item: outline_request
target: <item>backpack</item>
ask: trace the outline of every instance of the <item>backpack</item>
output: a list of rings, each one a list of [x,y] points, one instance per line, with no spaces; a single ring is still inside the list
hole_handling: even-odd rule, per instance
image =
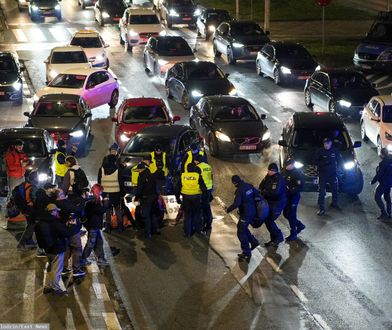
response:
[[[55,240],[53,239],[53,235],[51,231],[50,224],[46,222],[38,222],[35,227],[35,232],[37,241],[40,248],[45,250],[46,253],[48,249],[49,249],[55,244]]]
[[[32,185],[28,183],[22,183],[14,188],[12,191],[10,200],[7,206],[7,213],[10,218],[17,216],[20,212],[24,214],[28,212],[31,207],[27,204],[32,201],[30,196]]]
[[[77,169],[71,169],[70,172],[71,170],[74,174],[74,182],[72,186],[72,188],[73,192],[80,193],[82,193],[83,189],[88,188],[89,186],[89,182],[85,173],[81,168]]]
[[[254,190],[254,196],[256,211],[256,215],[251,224],[251,226],[255,228],[259,228],[264,222],[268,216],[269,214],[269,207],[268,203],[264,197],[260,194],[259,190],[255,189]]]

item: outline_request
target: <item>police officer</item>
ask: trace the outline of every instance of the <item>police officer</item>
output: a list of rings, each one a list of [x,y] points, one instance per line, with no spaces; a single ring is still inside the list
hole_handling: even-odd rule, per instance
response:
[[[295,168],[295,163],[294,159],[288,158],[285,163],[285,169],[282,171],[282,175],[285,180],[286,184],[286,194],[287,200],[286,205],[283,211],[284,217],[289,221],[290,229],[290,235],[286,237],[286,241],[292,241],[297,239],[297,235],[306,227],[302,222],[297,219],[297,209],[301,196],[301,191],[303,188],[303,175],[299,170]]]
[[[166,152],[162,151],[162,147],[159,144],[155,146],[155,150],[150,154],[151,158],[151,162],[149,167],[151,174],[153,174],[157,183],[157,188],[159,193],[164,194],[165,192],[166,180],[168,173],[168,169],[167,165],[168,163],[167,156]]]
[[[325,214],[325,205],[326,185],[329,184],[331,188],[332,196],[332,200],[331,207],[338,209],[340,209],[338,205],[338,182],[337,173],[340,160],[340,154],[338,150],[333,147],[333,143],[331,138],[327,137],[323,139],[323,148],[319,152],[317,156],[318,173],[319,185],[319,195],[318,200],[319,210],[317,213],[317,215],[321,216]]]
[[[381,153],[382,160],[376,170],[376,174],[370,183],[373,184],[379,182],[375,192],[375,200],[377,204],[381,211],[381,215],[377,219],[384,219],[391,218],[391,201],[390,192],[392,185],[392,158],[389,154],[387,148],[382,148]],[[386,209],[383,202],[381,197],[383,197],[386,203]]]
[[[182,173],[178,191],[176,195],[177,203],[181,204],[182,203],[184,215],[184,236],[188,237],[192,236],[194,232],[201,234],[206,234],[203,230],[200,217],[201,201],[201,195],[206,194],[207,190],[200,169],[193,163],[189,163],[187,169],[187,171]],[[179,191],[182,196],[182,201],[180,200]]]
[[[59,140],[57,144],[57,149],[55,149],[54,160],[55,164],[56,180],[57,185],[61,188],[64,180],[64,177],[68,170],[68,168],[65,160],[68,155],[67,152],[67,146],[65,141],[63,140]],[[77,147],[76,145],[72,145],[71,153],[70,154],[71,156],[75,156],[77,151]]]
[[[151,163],[151,155],[146,155],[148,156],[144,156],[142,161],[131,168],[131,180],[134,194],[136,191],[136,190],[138,182],[138,178],[141,171],[143,169],[146,167],[149,168],[149,167]],[[138,167],[139,164],[142,164],[143,166]]]
[[[269,205],[269,214],[265,222],[267,228],[270,234],[271,238],[270,242],[265,243],[265,246],[278,246],[283,240],[283,235],[281,231],[277,225],[276,225],[275,221],[280,215],[286,204],[286,191],[285,189],[286,185],[285,181],[283,177],[279,172],[278,167],[276,163],[271,163],[268,167],[268,171],[266,176],[261,182],[259,186],[260,192],[264,197],[267,201]]]
[[[233,175],[231,180],[236,188],[234,202],[225,210],[228,213],[238,208],[240,217],[237,226],[237,236],[241,245],[242,253],[238,254],[239,261],[249,261],[251,257],[251,251],[255,249],[259,244],[258,240],[250,232],[248,227],[253,220],[256,214],[254,191],[254,187],[250,184],[245,182],[237,175]]]
[[[202,157],[203,157],[204,162],[207,162],[207,155],[203,149],[196,143],[191,143],[190,148],[184,156],[181,163],[181,173],[186,172],[187,168],[188,165],[194,161],[194,157],[198,155]]]
[[[212,220],[212,215],[210,203],[212,199],[213,181],[212,169],[210,165],[204,162],[203,156],[197,155],[194,161],[195,165],[201,170],[202,177],[206,186],[207,190],[206,194],[202,194],[201,206],[203,218],[203,229],[206,233],[211,230]]]

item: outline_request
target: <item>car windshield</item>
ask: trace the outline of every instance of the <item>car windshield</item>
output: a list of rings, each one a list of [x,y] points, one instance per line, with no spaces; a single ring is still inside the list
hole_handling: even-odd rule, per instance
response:
[[[125,8],[125,3],[121,0],[102,0],[102,4],[104,7],[117,8]]]
[[[57,64],[78,63],[87,63],[88,61],[86,56],[84,52],[82,51],[68,51],[64,52],[58,51],[54,51],[51,58],[51,63],[53,64]]]
[[[152,15],[131,15],[130,18],[130,24],[159,24],[159,20],[157,16],[154,14]]]
[[[25,142],[24,143],[23,150],[29,158],[30,157],[45,157],[46,155],[46,150],[44,146],[43,141],[42,139],[38,137],[34,138],[26,138],[19,136],[13,136],[11,137],[4,137],[0,138],[0,155],[4,155],[10,146],[12,146],[15,141],[15,139],[20,139]]]
[[[210,12],[208,13],[207,14],[207,19],[210,20],[222,21],[226,21],[230,20],[230,15],[226,12]]]
[[[188,56],[193,55],[193,51],[192,50],[186,41],[182,38],[162,38],[158,40],[157,47],[157,52],[158,52],[160,56]]]
[[[371,86],[369,82],[361,75],[356,73],[343,73],[339,74],[331,75],[331,85],[333,90],[339,89],[364,88],[371,88]]]
[[[258,24],[254,23],[248,23],[246,24],[232,24],[231,29],[231,34],[234,36],[260,36],[265,34]]]
[[[75,88],[77,89],[82,88],[86,79],[86,75],[65,74],[60,74],[49,83],[49,86],[52,87],[71,88]]]
[[[16,66],[12,57],[10,56],[0,56],[0,72],[5,73],[7,73],[16,72],[17,70]],[[1,77],[0,79],[1,81]]]
[[[221,79],[225,78],[224,74],[223,73],[215,64],[211,63],[205,63],[189,62],[186,68],[187,68],[187,73],[188,80],[208,80]]]
[[[328,130],[316,129],[296,129],[294,133],[292,141],[292,148],[307,150],[307,149],[322,148],[323,146],[323,139],[327,137],[332,138],[334,146],[339,149],[343,151],[349,149],[351,145],[351,141],[348,133],[344,130],[338,129],[334,130],[332,129]]]
[[[386,123],[392,123],[392,106],[390,105],[386,105],[383,107],[382,116],[382,121]]]
[[[130,123],[128,124],[135,123],[163,123],[168,122],[167,118],[164,111],[161,106],[128,106],[124,111],[123,119],[124,123]]]
[[[71,45],[76,46],[80,46],[83,48],[100,48],[103,46],[99,37],[74,37],[71,42]]]
[[[35,116],[54,117],[78,117],[79,113],[78,104],[73,101],[55,101],[53,102],[39,102],[34,113]]]
[[[175,148],[176,142],[176,138],[172,137],[162,136],[157,136],[137,135],[128,143],[124,150],[123,154],[135,154],[150,153],[154,148],[158,144],[162,146],[163,150],[169,154],[173,154]]]
[[[251,106],[247,104],[239,105],[234,106],[226,105],[219,106],[219,107],[214,109],[215,116],[214,117],[214,121],[218,122],[237,121],[255,121],[259,119],[259,118],[255,110]]]
[[[280,59],[288,59],[299,58],[303,59],[310,58],[311,56],[307,50],[303,47],[299,45],[285,45],[281,47],[276,47],[276,57]]]
[[[383,42],[391,42],[392,38],[392,24],[382,23],[377,23],[369,32],[366,38],[366,40],[370,41]]]

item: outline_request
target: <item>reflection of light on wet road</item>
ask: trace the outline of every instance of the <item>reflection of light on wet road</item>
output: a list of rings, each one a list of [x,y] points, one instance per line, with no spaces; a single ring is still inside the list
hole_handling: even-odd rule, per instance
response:
[[[278,101],[282,107],[292,107],[298,100],[298,93],[300,92],[288,91],[283,91],[275,93],[275,97]]]
[[[92,118],[93,120],[100,119],[105,119],[111,117],[110,112],[110,108],[108,105],[105,105],[98,107],[91,110],[92,114]]]

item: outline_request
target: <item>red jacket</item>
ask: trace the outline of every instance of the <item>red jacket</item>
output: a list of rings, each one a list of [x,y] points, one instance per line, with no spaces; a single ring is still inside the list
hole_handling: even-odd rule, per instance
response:
[[[25,169],[22,165],[22,161],[24,162],[28,161],[28,158],[24,152],[19,153],[12,147],[10,147],[7,152],[5,157],[6,161],[7,169],[7,175],[10,177],[18,178],[22,178],[25,174]]]

